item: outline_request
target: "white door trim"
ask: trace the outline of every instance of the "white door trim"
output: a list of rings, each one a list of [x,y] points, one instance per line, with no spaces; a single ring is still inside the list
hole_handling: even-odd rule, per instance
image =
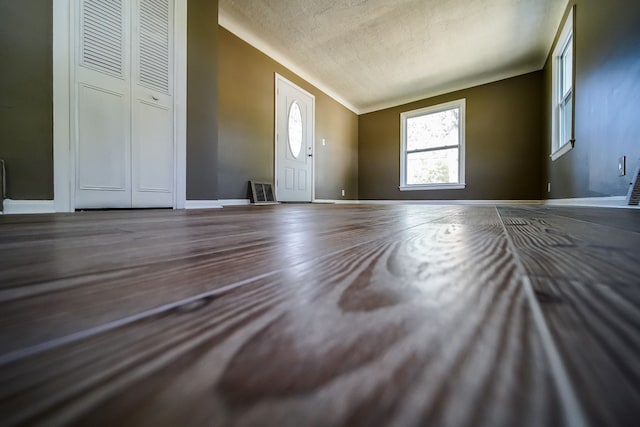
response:
[[[57,212],[69,212],[74,210],[71,174],[70,117],[70,59],[71,47],[70,26],[71,0],[53,0],[53,44],[52,48],[53,80],[53,149],[54,171],[54,207]]]
[[[75,208],[75,144],[71,133],[76,121],[72,114],[71,92],[75,85],[75,77],[72,64],[75,59],[75,37],[72,28],[75,20],[73,4],[76,0],[53,0],[53,47],[52,51],[53,67],[53,146],[54,168],[54,204],[56,212],[73,212]],[[187,1],[174,1],[174,93],[173,97],[174,125],[174,197],[173,208],[184,209],[186,199],[186,99]]]
[[[309,96],[312,100],[311,110],[312,109],[311,131],[312,139],[311,143],[312,151],[311,174],[311,186],[312,191],[311,198],[311,202],[315,202],[315,166],[316,162],[315,131],[315,96],[309,92],[277,73],[274,73],[275,79],[274,106],[274,175],[274,186],[277,198],[278,184],[277,186],[278,162],[277,134],[278,128],[278,92],[280,82],[284,82]]]

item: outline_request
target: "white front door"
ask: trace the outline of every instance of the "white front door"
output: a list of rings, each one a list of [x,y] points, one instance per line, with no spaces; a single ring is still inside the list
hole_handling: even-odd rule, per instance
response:
[[[76,159],[76,208],[172,207],[174,203],[174,153],[172,80],[173,54],[173,0],[77,0],[76,26],[77,31],[75,103],[76,119],[75,135]]]
[[[313,189],[313,145],[315,97],[282,77],[276,74],[276,133],[275,154],[276,200],[286,202],[311,202]]]

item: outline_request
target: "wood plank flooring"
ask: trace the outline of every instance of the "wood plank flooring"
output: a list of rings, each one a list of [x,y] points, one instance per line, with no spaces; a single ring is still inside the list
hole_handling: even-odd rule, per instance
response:
[[[637,425],[640,413],[640,366],[637,362],[640,352],[640,226],[632,227],[640,217],[640,211],[624,210],[625,217],[635,219],[621,223],[619,210],[593,209],[541,209],[501,208],[500,212],[520,258],[540,302],[550,328],[578,394],[593,425]]]
[[[626,211],[609,219],[609,209],[553,208],[534,206],[280,205],[193,211],[115,211],[68,214],[0,217],[0,425],[299,426],[468,426],[633,425],[640,415],[640,310],[640,232],[639,211]]]

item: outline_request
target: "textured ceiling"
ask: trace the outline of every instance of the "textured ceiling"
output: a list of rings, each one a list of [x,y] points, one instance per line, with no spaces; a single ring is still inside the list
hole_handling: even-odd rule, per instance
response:
[[[221,25],[274,58],[357,113],[363,113],[521,74],[542,68],[568,0],[219,0]]]

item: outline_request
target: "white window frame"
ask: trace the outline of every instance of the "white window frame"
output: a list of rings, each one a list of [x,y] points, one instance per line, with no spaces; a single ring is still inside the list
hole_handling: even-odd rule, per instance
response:
[[[552,78],[553,82],[552,97],[552,125],[551,148],[551,159],[556,160],[571,150],[575,144],[574,126],[575,114],[575,89],[574,85],[575,81],[575,40],[573,28],[574,28],[574,6],[570,10],[558,39],[552,55]],[[564,94],[561,93],[564,70],[562,66],[562,57],[570,42],[572,47],[572,64],[571,87],[569,91]],[[563,105],[569,96],[571,96],[570,102],[572,110],[571,122],[567,125],[571,127],[569,140],[565,141],[561,140]]]
[[[402,191],[427,190],[462,189],[466,188],[465,177],[465,157],[466,99],[457,100],[419,109],[401,113],[400,116],[400,139],[401,143],[400,158],[400,184],[399,189]],[[440,112],[457,108],[459,109],[459,139],[458,143],[459,157],[458,182],[454,183],[420,184],[407,184],[407,124],[407,120],[411,118]]]

